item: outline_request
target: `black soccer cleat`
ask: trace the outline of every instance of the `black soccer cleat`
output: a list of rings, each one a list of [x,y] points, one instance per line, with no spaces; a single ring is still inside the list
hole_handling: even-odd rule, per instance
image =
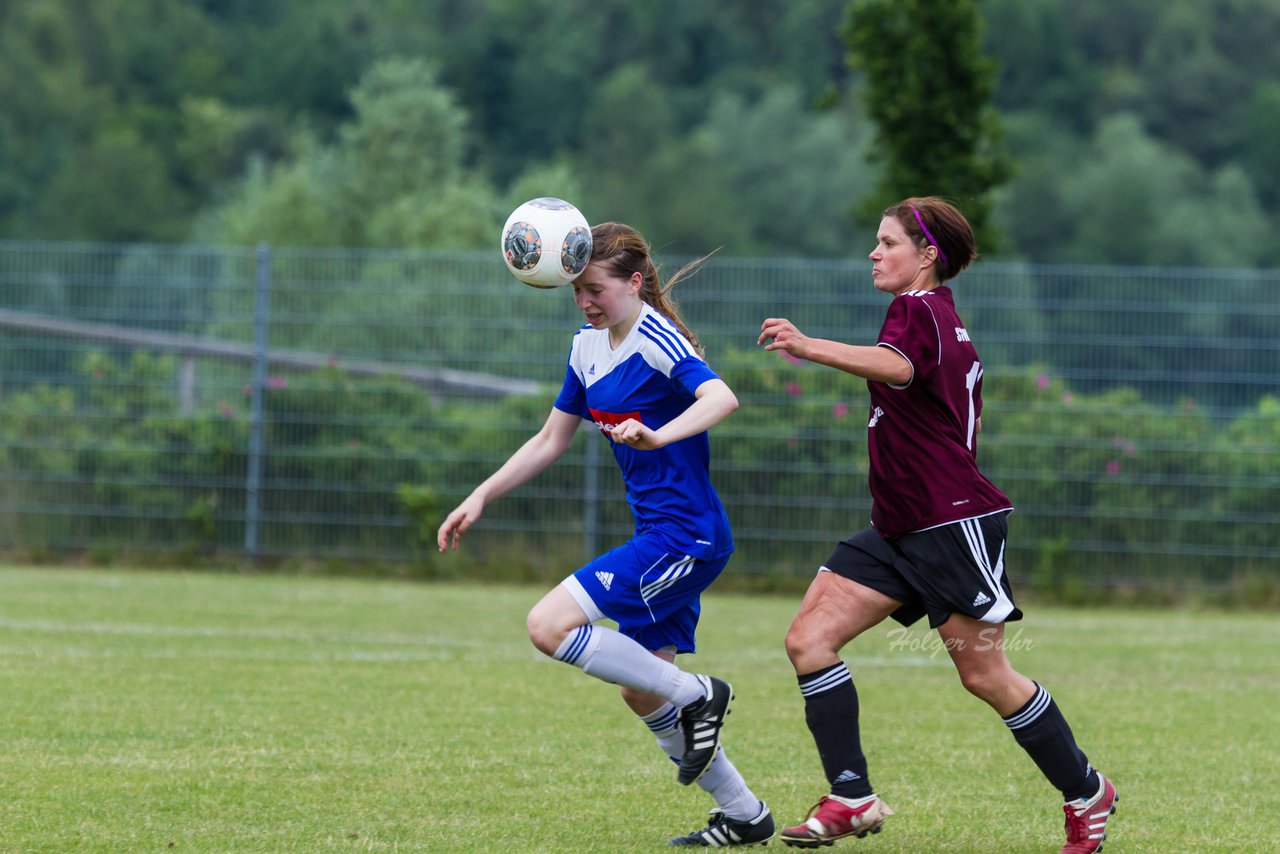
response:
[[[708,826],[701,830],[669,840],[671,846],[715,847],[746,847],[767,845],[768,841],[775,835],[774,821],[768,807],[762,803],[760,816],[748,821],[729,819],[718,809],[713,809]]]
[[[678,780],[681,785],[688,785],[699,779],[711,765],[715,758],[720,739],[720,730],[729,711],[730,702],[733,698],[732,685],[715,677],[697,675],[697,679],[702,683],[706,691],[706,697],[682,707],[679,713],[685,744],[685,750],[680,762]]]

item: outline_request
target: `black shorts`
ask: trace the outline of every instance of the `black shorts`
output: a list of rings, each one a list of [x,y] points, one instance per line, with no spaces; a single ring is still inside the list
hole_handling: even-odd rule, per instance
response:
[[[1004,568],[1004,552],[1007,535],[1007,518],[1009,510],[886,539],[871,527],[840,543],[822,568],[876,590],[903,604],[891,616],[903,625],[911,625],[927,613],[931,629],[942,625],[954,612],[995,624],[1022,619],[1022,612],[1016,607]]]

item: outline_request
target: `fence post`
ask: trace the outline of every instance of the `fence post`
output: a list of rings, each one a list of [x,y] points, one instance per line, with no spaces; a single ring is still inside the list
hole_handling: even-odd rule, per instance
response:
[[[259,549],[260,498],[264,444],[263,398],[267,360],[271,250],[265,243],[257,246],[257,262],[255,282],[253,353],[251,388],[251,426],[246,488],[245,553],[252,562],[257,560]]]
[[[187,356],[182,359],[179,374],[179,388],[178,392],[180,412],[183,416],[191,416],[195,410],[197,365],[195,357]]]
[[[586,562],[594,559],[599,553],[597,546],[599,535],[599,506],[600,502],[599,479],[600,441],[592,424],[587,439],[584,467],[583,509],[584,517],[584,546]]]

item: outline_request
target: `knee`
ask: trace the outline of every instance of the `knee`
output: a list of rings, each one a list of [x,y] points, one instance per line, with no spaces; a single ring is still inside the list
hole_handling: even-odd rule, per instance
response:
[[[546,613],[536,605],[529,613],[526,620],[526,626],[529,637],[535,648],[548,656],[553,656],[562,643],[567,635],[567,631],[563,629]]]
[[[788,630],[785,640],[786,652],[796,672],[802,674],[814,671],[829,663],[828,659],[834,657],[837,653],[827,641],[819,627],[809,621],[796,620]]]
[[[963,687],[971,694],[989,704],[994,705],[1000,696],[1006,682],[1005,673],[987,669],[974,669],[959,673]]]

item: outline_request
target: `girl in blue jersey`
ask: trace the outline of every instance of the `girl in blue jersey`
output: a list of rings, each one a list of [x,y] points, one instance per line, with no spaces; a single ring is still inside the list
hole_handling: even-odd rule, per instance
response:
[[[609,442],[622,474],[636,526],[634,538],[573,572],[532,608],[526,624],[537,649],[604,681],[620,685],[623,700],[652,731],[663,751],[679,765],[678,781],[685,785],[696,782],[717,801],[708,827],[671,841],[673,845],[729,846],[761,844],[775,834],[768,807],[753,794],[718,742],[732,695],[731,685],[717,678],[689,673],[674,665],[675,654],[694,652],[701,594],[722,571],[734,549],[729,521],[709,477],[709,430],[739,407],[733,391],[707,366],[700,347],[668,297],[672,286],[701,262],[693,262],[663,284],[643,236],[629,226],[609,222],[592,227],[593,249],[590,263],[573,284],[575,301],[587,320],[572,340],[563,386],[543,427],[446,517],[437,534],[440,551],[457,547],[459,538],[478,520],[487,504],[539,474],[567,451],[582,419],[593,422]],[[617,631],[596,623],[606,618],[617,622]]]
[[[874,347],[808,338],[784,317],[764,320],[758,343],[866,379],[870,395],[868,434],[871,527],[839,543],[811,583],[785,641],[796,673],[809,725],[831,788],[803,823],[781,831],[784,844],[813,848],[846,836],[878,832],[891,811],[873,790],[860,740],[858,695],[839,651],[857,636],[890,617],[908,626],[925,615],[942,640],[966,689],[995,710],[1050,783],[1063,793],[1067,842],[1061,854],[1089,854],[1100,849],[1116,796],[1114,785],[1091,767],[1055,701],[1043,687],[1013,669],[1004,652],[1004,623],[1021,618],[1003,565],[1010,500],[979,471],[976,451],[982,411],[982,364],[957,310],[949,283],[977,254],[971,227],[959,210],[939,197],[909,198],[885,210],[871,257],[873,285],[893,298]]]

